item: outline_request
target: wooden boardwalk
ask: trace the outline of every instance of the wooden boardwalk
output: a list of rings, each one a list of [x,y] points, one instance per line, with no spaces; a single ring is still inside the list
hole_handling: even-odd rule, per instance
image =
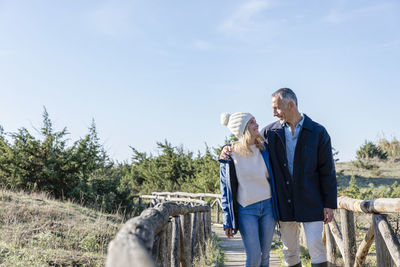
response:
[[[217,224],[213,224],[212,229],[213,232],[216,233],[222,242],[221,241],[220,245],[224,251],[225,257],[225,266],[245,266],[245,261],[246,257],[244,248],[240,233],[236,234],[234,238],[230,239],[227,238],[221,225]],[[281,267],[281,261],[279,255],[272,251],[271,250],[270,259],[270,267]]]

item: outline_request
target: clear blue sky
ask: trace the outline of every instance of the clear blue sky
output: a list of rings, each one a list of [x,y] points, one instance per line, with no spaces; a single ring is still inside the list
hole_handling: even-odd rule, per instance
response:
[[[222,143],[230,131],[219,123],[220,112],[250,111],[255,116],[261,127],[273,121],[270,99],[271,92],[282,87],[290,87],[297,93],[300,110],[326,127],[342,161],[354,160],[356,150],[366,139],[374,141],[383,136],[387,138],[400,137],[400,1],[393,0],[280,1],[276,0],[222,1],[119,1],[30,1],[0,0],[0,123],[8,133],[25,126],[31,131],[40,125],[44,105],[47,109],[56,129],[67,127],[73,141],[85,135],[92,119],[96,120],[99,136],[113,159],[121,161],[131,159],[131,146],[141,151],[156,153],[156,142],[166,139],[174,145],[182,145],[192,151],[204,151],[206,142],[211,147]]]

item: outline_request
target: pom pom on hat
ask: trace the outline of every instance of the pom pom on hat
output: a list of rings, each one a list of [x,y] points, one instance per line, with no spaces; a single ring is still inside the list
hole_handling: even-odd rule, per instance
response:
[[[221,116],[221,124],[227,126],[231,132],[231,133],[235,135],[236,137],[241,138],[244,133],[246,126],[249,121],[253,116],[249,113],[241,112],[236,112],[231,115],[228,113],[222,113]]]
[[[222,113],[220,117],[221,123],[222,125],[227,126],[229,121],[230,115],[229,113],[225,112],[226,113]]]

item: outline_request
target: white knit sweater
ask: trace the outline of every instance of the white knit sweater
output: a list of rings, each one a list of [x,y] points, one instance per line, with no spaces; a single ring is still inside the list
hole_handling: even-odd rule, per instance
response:
[[[261,154],[258,148],[254,145],[249,146],[253,153],[251,155],[245,156],[240,155],[234,152],[232,153],[232,157],[234,161],[237,176],[238,180],[238,188],[237,199],[240,205],[244,207],[257,202],[263,200],[267,199],[271,197],[271,191],[269,183],[267,179],[268,175],[267,167]]]

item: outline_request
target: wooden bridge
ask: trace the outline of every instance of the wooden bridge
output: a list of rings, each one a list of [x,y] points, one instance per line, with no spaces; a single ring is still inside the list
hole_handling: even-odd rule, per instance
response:
[[[149,202],[149,208],[143,211],[141,215],[131,219],[123,226],[109,246],[106,267],[152,266],[193,266],[194,259],[205,255],[205,244],[213,232],[219,235],[222,239],[221,246],[225,251],[225,266],[244,266],[245,260],[244,249],[239,235],[232,240],[226,240],[220,223],[221,203],[220,194],[173,192],[154,192],[150,195],[137,196],[140,204],[146,198]],[[375,239],[376,261],[376,266],[381,267],[400,266],[400,250],[399,237],[395,232],[390,224],[386,213],[400,213],[400,199],[387,199],[359,200],[346,197],[338,197],[340,217],[340,222],[334,221],[326,225],[324,231],[324,239],[326,243],[328,260],[334,266],[363,266],[372,244]],[[354,217],[354,213],[372,213],[371,225],[364,238],[357,249]],[[280,257],[272,252],[270,262],[270,267],[281,266]],[[215,210],[214,221],[211,214],[213,207]]]

